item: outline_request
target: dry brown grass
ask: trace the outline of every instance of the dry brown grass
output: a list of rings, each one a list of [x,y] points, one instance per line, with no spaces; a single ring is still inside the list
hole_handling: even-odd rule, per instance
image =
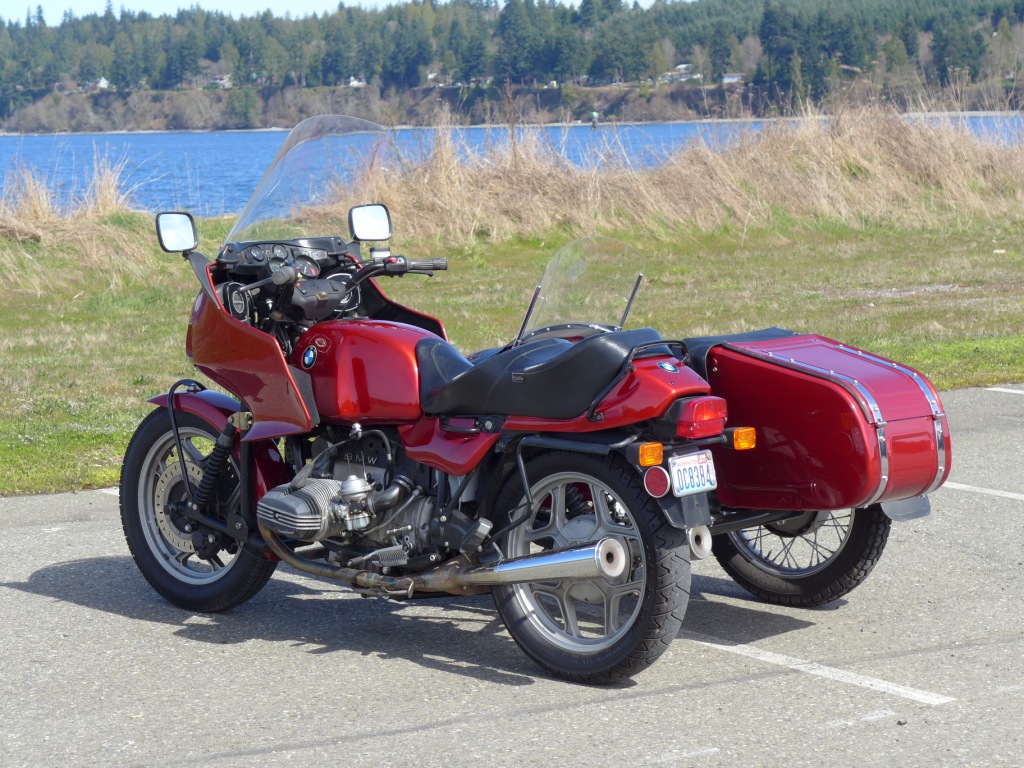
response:
[[[575,234],[622,230],[655,235],[684,225],[708,231],[724,225],[770,227],[781,217],[836,220],[855,225],[866,222],[915,228],[954,225],[963,217],[996,217],[1019,210],[1024,182],[1024,147],[978,141],[970,132],[943,121],[911,120],[885,108],[864,108],[826,117],[809,114],[791,122],[768,125],[759,133],[746,133],[727,150],[692,144],[658,168],[634,170],[605,159],[604,168],[578,168],[551,153],[539,132],[513,144],[493,146],[480,155],[456,144],[451,130],[440,129],[428,160],[373,170],[338,208],[371,199],[386,202],[402,223],[402,233],[412,238],[459,244],[533,236],[559,228]]]
[[[614,161],[614,146],[600,162],[581,169],[558,156],[537,130],[512,143],[496,143],[479,152],[460,145],[452,125],[441,125],[426,160],[403,159],[373,168],[326,213],[335,228],[352,204],[374,200],[385,202],[395,214],[403,239],[457,246],[541,236],[556,229],[571,234],[624,231],[656,237],[690,228],[711,232],[720,227],[771,228],[782,220],[822,220],[916,228],[954,226],[968,219],[1017,216],[1024,196],[1024,147],[978,141],[970,132],[943,121],[910,120],[886,108],[845,109],[829,117],[809,114],[790,122],[769,124],[759,133],[747,132],[725,150],[694,143],[657,168],[633,169]],[[123,165],[98,157],[89,190],[63,209],[56,202],[44,178],[28,169],[9,172],[0,201],[0,237],[52,246],[74,242],[85,264],[103,266],[122,253],[140,250],[126,229],[104,224],[126,209],[127,192],[120,186]]]
[[[144,249],[140,248],[134,226],[127,225],[125,217],[132,215],[128,205],[128,193],[122,188],[123,162],[111,162],[106,156],[96,155],[93,172],[87,191],[63,204],[59,203],[46,177],[31,168],[19,167],[7,172],[0,198],[0,237],[9,243],[0,250],[0,266],[17,267],[32,259],[31,251],[41,249],[43,253],[74,252],[82,267],[106,270],[116,285],[125,273],[137,273],[141,268]]]
[[[58,203],[52,187],[43,174],[32,168],[20,166],[8,171],[5,178],[0,203],[0,232],[19,239],[44,240],[47,230],[73,222],[77,225],[128,209],[129,193],[121,188],[125,161],[113,162],[107,156],[98,154],[94,158],[92,175],[86,191],[63,204]]]

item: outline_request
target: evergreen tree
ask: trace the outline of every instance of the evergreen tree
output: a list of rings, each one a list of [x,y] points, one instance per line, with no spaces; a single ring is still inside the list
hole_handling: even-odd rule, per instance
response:
[[[496,77],[500,80],[508,80],[519,83],[526,83],[535,77],[534,59],[538,49],[538,40],[525,4],[522,0],[508,0],[498,17],[497,32],[501,40],[501,45],[494,63]]]
[[[972,30],[964,23],[948,19],[935,26],[931,50],[941,84],[947,85],[954,76],[966,75],[972,80],[977,78],[981,69],[981,57],[985,47],[985,41],[979,30]]]
[[[711,37],[706,46],[710,62],[712,78],[714,82],[719,82],[721,78],[729,69],[732,56],[731,36],[725,21],[717,21],[712,30]]]

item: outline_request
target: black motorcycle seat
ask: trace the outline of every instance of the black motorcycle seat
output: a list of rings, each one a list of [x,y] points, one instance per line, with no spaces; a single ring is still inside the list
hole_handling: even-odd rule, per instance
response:
[[[572,419],[583,413],[620,370],[635,346],[661,339],[655,329],[642,329],[596,334],[574,343],[561,339],[544,339],[501,351],[475,363],[466,359],[455,347],[439,338],[424,338],[416,344],[416,353],[420,371],[420,396],[423,412],[434,415],[511,415],[555,419]]]

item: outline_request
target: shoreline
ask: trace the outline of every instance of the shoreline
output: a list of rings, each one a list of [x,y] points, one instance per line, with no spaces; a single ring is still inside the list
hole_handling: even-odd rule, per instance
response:
[[[124,130],[77,132],[72,131],[50,132],[12,132],[0,130],[0,138],[36,138],[74,136],[78,137],[97,136],[222,134],[235,134],[288,132],[292,128],[280,127],[259,128],[206,129]],[[626,121],[610,119],[599,122],[598,127],[614,128],[624,126],[724,124],[733,123],[781,123],[804,119],[800,116],[786,117],[755,117],[682,119],[676,120]],[[900,116],[917,119],[988,118],[1024,119],[1024,113],[1012,110],[980,111],[924,111],[900,112]],[[527,123],[517,124],[516,128],[533,129],[588,127],[590,123],[584,119],[570,122],[559,121],[544,123]],[[450,127],[459,130],[497,129],[506,131],[507,123],[479,123],[466,125],[456,124]],[[381,128],[386,132],[393,131],[425,131],[434,130],[443,126],[407,124]],[[829,119],[829,114],[815,116],[819,119]]]

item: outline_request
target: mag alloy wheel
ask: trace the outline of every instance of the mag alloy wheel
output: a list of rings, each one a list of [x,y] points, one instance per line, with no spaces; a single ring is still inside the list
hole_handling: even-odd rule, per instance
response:
[[[503,555],[512,558],[594,542],[610,535],[621,541],[629,555],[631,563],[620,578],[534,582],[494,588],[495,603],[512,637],[531,658],[553,673],[571,680],[591,683],[608,682],[631,675],[650,665],[664,650],[680,626],[688,598],[690,571],[685,532],[671,527],[653,499],[643,491],[636,471],[610,458],[599,459],[572,454],[546,454],[527,466],[534,504],[523,523],[511,529],[501,542]],[[499,509],[506,509],[504,520],[519,519],[527,504],[518,476],[511,478],[499,500]]]

